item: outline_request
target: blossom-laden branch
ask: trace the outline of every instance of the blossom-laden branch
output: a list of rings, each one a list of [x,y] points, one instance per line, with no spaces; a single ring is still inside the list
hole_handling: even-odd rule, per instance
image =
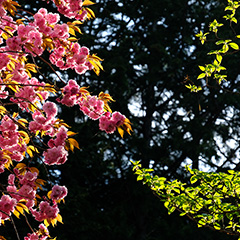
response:
[[[122,138],[125,131],[130,134],[132,130],[130,121],[119,112],[112,112],[108,102],[114,101],[110,95],[102,92],[97,96],[93,96],[88,92],[87,87],[81,87],[75,80],[71,79],[65,83],[54,68],[63,71],[70,69],[79,74],[84,74],[91,69],[98,75],[103,68],[101,64],[103,60],[95,54],[91,55],[88,48],[80,45],[77,41],[76,34],[81,34],[80,25],[86,20],[94,17],[94,12],[88,7],[94,3],[88,0],[53,0],[59,13],[48,12],[46,8],[41,8],[34,14],[20,8],[21,1],[0,0],[0,174],[9,172],[7,186],[2,186],[0,202],[0,226],[7,220],[13,221],[13,216],[19,218],[23,215],[30,230],[23,240],[42,239],[51,239],[48,228],[50,224],[54,226],[58,222],[62,223],[62,219],[58,205],[68,195],[66,186],[52,185],[50,179],[44,180],[40,178],[40,170],[32,164],[37,161],[43,165],[46,170],[48,166],[64,164],[67,160],[69,151],[79,148],[79,144],[73,137],[76,133],[69,131],[69,126],[62,120],[58,118],[58,103],[71,107],[78,104],[80,111],[91,119],[99,121],[99,129],[109,134],[117,130]],[[56,75],[58,79],[53,83],[39,71],[36,59],[48,65]],[[38,230],[33,229],[27,219],[27,214],[31,214],[40,224]],[[64,23],[60,20],[60,14],[75,21]],[[12,105],[17,105],[19,112],[12,112]],[[42,190],[48,189],[50,184],[50,189],[46,195]],[[66,84],[61,89],[56,83]],[[48,55],[49,59],[43,58],[43,54]],[[57,103],[51,101],[55,96]],[[16,229],[17,238],[20,238]]]

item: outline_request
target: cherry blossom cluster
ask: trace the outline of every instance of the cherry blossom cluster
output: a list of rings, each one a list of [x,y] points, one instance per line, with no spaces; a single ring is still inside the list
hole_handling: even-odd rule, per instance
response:
[[[43,220],[50,218],[48,219],[53,219],[57,217],[59,210],[56,204],[55,203],[52,207],[49,202],[45,201],[41,201],[38,208],[40,209],[38,210],[31,210],[32,215],[34,216],[36,220],[40,222],[45,221]]]
[[[10,215],[11,217],[11,212],[13,212],[16,206],[17,202],[17,200],[13,198],[12,198],[8,195],[2,195],[1,199],[0,200],[0,224],[1,226],[1,221],[4,220],[9,219]]]
[[[66,129],[63,125],[59,130],[57,134],[55,139],[50,139],[48,142],[49,149],[43,153],[44,159],[44,163],[48,165],[52,165],[55,164],[60,165],[58,164],[63,164],[67,161],[68,153],[65,148],[65,141],[67,138],[67,127]]]
[[[57,110],[58,112],[56,104],[52,102],[47,102],[43,104],[41,112],[40,110],[36,110],[32,115],[33,121],[32,120],[29,124],[29,130],[35,133],[37,131],[43,131],[48,135],[53,136],[55,133],[54,123],[56,120]]]
[[[49,235],[49,231],[48,230],[44,224],[40,224],[39,226],[39,230],[35,232],[30,234],[29,232],[25,238],[24,236],[24,240],[45,240],[47,239]]]
[[[63,88],[63,95],[61,100],[58,101],[67,106],[79,105],[81,111],[86,115],[93,120],[99,120],[99,129],[108,133],[112,133],[117,129],[115,128],[119,127],[124,124],[126,117],[120,113],[119,112],[115,112],[111,113],[109,111],[105,111],[105,102],[97,96],[91,96],[89,92],[84,89],[83,91],[78,84],[73,80],[69,80],[68,84]]]
[[[100,130],[106,131],[106,133],[113,133],[116,129],[116,128],[121,126],[122,125],[123,125],[125,118],[125,116],[118,112],[115,112],[111,114],[112,113],[108,112],[102,116],[99,121],[99,126]]]
[[[10,174],[8,178],[8,184],[7,190],[12,198],[14,198],[18,202],[23,199],[26,200],[26,205],[29,209],[35,205],[36,192],[37,186],[36,182],[38,173],[34,172],[28,171],[23,175],[22,176],[18,170],[19,169],[14,169],[14,174]],[[15,180],[17,178],[17,185],[16,187]]]
[[[38,90],[45,86],[45,84],[44,83],[40,83],[36,78],[32,78],[30,79],[23,72],[20,76],[19,72],[15,72],[17,73],[13,76],[12,80],[25,85],[21,87],[20,87],[13,97],[10,98],[11,101],[18,104],[18,105],[21,109],[26,111],[29,112],[30,105],[32,105],[39,101],[45,100],[49,97],[49,93],[48,92],[43,90]],[[25,81],[23,83],[23,81],[25,77]],[[9,95],[9,93],[6,94]],[[25,75],[24,77],[22,76]]]
[[[0,148],[5,150],[0,152],[0,173],[4,171],[4,166],[8,161],[9,158],[6,158],[6,156],[10,157],[13,160],[18,161],[16,162],[22,161],[24,157],[23,154],[26,150],[26,143],[23,141],[21,136],[18,130],[18,125],[11,119],[6,115],[2,118],[2,120],[0,126]],[[7,155],[5,154],[8,153]]]
[[[83,4],[82,0],[53,0],[53,1],[56,5],[59,12],[60,13],[69,18],[74,18],[82,21],[86,19],[87,17],[87,11],[82,8]]]
[[[100,100],[97,96],[92,96],[89,95],[81,97],[79,103],[80,109],[83,113],[91,118],[91,119],[96,120],[100,118],[105,112],[104,111],[104,101]]]
[[[58,202],[64,198],[67,194],[67,188],[64,186],[54,185],[49,193],[49,199],[42,200],[36,207],[36,195],[42,181],[39,181],[38,176],[38,171],[34,168],[27,168],[25,164],[20,164],[19,167],[14,168],[14,173],[9,175],[8,180],[7,193],[8,191],[9,195],[4,195],[1,200],[6,203],[0,205],[0,209],[2,212],[2,219],[8,219],[16,206],[17,206],[18,202],[22,202],[25,201],[25,205],[30,211],[37,221],[41,222],[45,220],[51,221],[53,219],[57,218],[59,213]]]
[[[64,23],[59,25],[60,18],[59,14],[48,13],[46,9],[41,8],[33,17],[35,19],[27,25],[22,24],[16,25],[11,26],[11,30],[10,32],[13,36],[8,38],[6,41],[6,47],[1,49],[3,51],[20,51],[24,50],[25,53],[29,53],[35,56],[41,56],[46,48],[50,48],[50,59],[51,63],[55,65],[61,69],[61,70],[65,70],[70,68],[75,70],[78,74],[84,74],[88,70],[92,70],[93,68],[92,64],[88,61],[87,57],[89,54],[89,50],[85,47],[81,47],[76,41],[75,43],[68,40],[70,36],[69,31],[69,26]],[[12,18],[6,20],[12,22]],[[17,32],[16,37],[12,34]],[[2,35],[6,32],[2,31]],[[2,65],[6,67],[6,63]]]
[[[71,69],[75,69],[76,73],[80,74],[84,74],[86,71],[91,70],[93,69],[93,65],[87,60],[87,58],[89,54],[89,49],[85,47],[79,47],[81,46],[77,43],[71,43],[70,45],[70,49],[67,53],[66,50],[57,40],[55,43],[56,49],[51,53],[50,58],[51,63],[55,65],[61,69],[61,70],[65,70],[71,68]]]
[[[46,169],[52,166],[66,163],[69,153],[75,147],[79,148],[77,141],[70,137],[76,133],[69,131],[68,125],[58,118],[58,105],[62,104],[71,107],[77,104],[81,112],[93,120],[99,120],[99,129],[108,133],[113,133],[117,128],[122,137],[124,129],[130,134],[130,123],[125,116],[118,112],[112,112],[107,103],[112,100],[109,94],[101,93],[97,96],[93,96],[88,92],[86,87],[82,87],[74,80],[68,80],[62,88],[57,87],[58,80],[53,84],[41,73],[41,69],[36,64],[36,59],[41,60],[51,68],[62,83],[65,83],[58,75],[54,68],[64,71],[68,69],[74,70],[78,74],[83,74],[90,70],[94,70],[97,75],[102,67],[100,58],[95,55],[91,55],[88,48],[79,44],[74,36],[76,32],[80,33],[78,26],[81,22],[94,14],[86,6],[93,4],[87,0],[53,0],[59,13],[52,13],[43,8],[39,9],[35,14],[29,15],[18,8],[20,4],[12,0],[0,0],[0,174],[9,172],[7,185],[1,188],[0,209],[0,224],[9,219],[14,224],[13,215],[18,218],[22,215],[27,218],[25,212],[30,213],[39,224],[39,228],[35,231],[30,227],[31,232],[25,236],[23,240],[50,239],[48,225],[54,225],[58,222],[62,223],[62,218],[60,214],[59,204],[67,195],[68,191],[66,186],[52,185],[51,180],[45,181],[39,178],[39,170],[33,166],[36,162],[44,164]],[[61,23],[60,14],[71,19],[77,19],[71,23]],[[47,194],[43,191],[43,184],[45,189],[52,188]],[[49,58],[43,58],[43,53],[46,53]],[[16,18],[16,11],[21,18]],[[12,111],[17,108],[19,112]],[[51,100],[56,96],[56,101]]]

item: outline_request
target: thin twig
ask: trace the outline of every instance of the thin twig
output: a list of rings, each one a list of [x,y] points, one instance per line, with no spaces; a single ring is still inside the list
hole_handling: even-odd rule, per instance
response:
[[[17,239],[20,240],[20,238],[18,232],[18,231],[14,222],[13,218],[10,216],[11,221],[12,223],[17,236]]]
[[[31,226],[29,222],[25,213],[24,211],[24,216],[27,224],[33,233],[34,233],[34,231]]]

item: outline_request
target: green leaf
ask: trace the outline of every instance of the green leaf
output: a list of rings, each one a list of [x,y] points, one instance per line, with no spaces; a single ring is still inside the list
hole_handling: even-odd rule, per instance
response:
[[[222,57],[219,53],[218,55],[217,53],[216,58],[219,63],[219,65],[222,61]]]
[[[216,42],[216,45],[219,45],[224,43],[224,40],[220,40]]]
[[[198,178],[196,175],[193,175],[190,179],[191,184],[195,184],[193,183],[197,182]]]
[[[214,227],[216,230],[220,230],[221,228],[219,224],[217,222],[216,224],[215,222]]]
[[[206,222],[202,219],[201,218],[198,222],[198,227],[202,227],[202,226],[206,225]]]
[[[226,44],[224,44],[222,48],[222,52],[225,53],[229,50],[229,46]]]
[[[235,50],[239,50],[239,48],[238,44],[232,42],[228,44],[230,45],[229,46]]]
[[[167,209],[170,203],[167,201],[164,203],[164,205]]]
[[[201,79],[205,77],[207,75],[205,73],[201,73],[197,78],[197,79]]]
[[[228,170],[228,173],[232,175],[236,174],[235,173],[235,171],[233,170]]]
[[[142,175],[138,175],[137,180],[138,181],[139,181],[143,180],[143,176]]]
[[[218,54],[219,51],[215,50],[210,50],[212,51],[208,52],[208,55]]]
[[[205,67],[203,66],[199,66],[199,67],[201,71],[205,71]]]
[[[168,209],[168,213],[169,215],[175,211],[176,207],[173,207],[172,205],[172,207]]]
[[[186,213],[184,212],[179,215],[182,216],[186,215]]]

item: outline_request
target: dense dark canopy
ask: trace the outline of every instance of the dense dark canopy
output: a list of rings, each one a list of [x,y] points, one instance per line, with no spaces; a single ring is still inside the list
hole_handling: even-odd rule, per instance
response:
[[[191,164],[196,168],[218,171],[223,171],[229,167],[238,169],[239,143],[239,126],[240,96],[220,90],[214,82],[210,82],[211,87],[199,93],[191,93],[184,85],[187,75],[194,82],[199,73],[198,65],[203,65],[212,59],[206,54],[212,46],[202,46],[195,36],[200,30],[207,30],[209,21],[221,17],[224,6],[224,1],[200,0],[183,0],[179,1],[159,0],[99,0],[93,8],[97,18],[83,26],[84,34],[80,36],[80,43],[89,47],[103,59],[104,72],[97,76],[92,73],[78,79],[82,86],[89,86],[92,93],[97,94],[101,91],[108,91],[116,101],[111,104],[112,109],[118,109],[128,117],[133,124],[134,133],[121,139],[117,134],[109,136],[99,133],[97,123],[85,119],[77,108],[62,109],[62,118],[71,125],[73,130],[79,132],[77,137],[81,150],[72,155],[67,164],[61,168],[60,182],[69,188],[69,195],[62,210],[64,225],[55,228],[59,239],[79,239],[83,240],[100,239],[128,240],[191,239],[226,239],[226,236],[201,229],[197,230],[187,219],[176,216],[168,216],[165,209],[149,190],[137,183],[131,169],[130,160],[141,160],[145,167],[153,166],[158,174],[170,178],[185,178],[184,165]],[[231,56],[223,64],[228,70],[229,83],[225,84],[226,89],[235,91],[238,87],[239,61]],[[67,72],[66,79],[77,78],[73,73]],[[225,33],[229,34],[227,27]]]

